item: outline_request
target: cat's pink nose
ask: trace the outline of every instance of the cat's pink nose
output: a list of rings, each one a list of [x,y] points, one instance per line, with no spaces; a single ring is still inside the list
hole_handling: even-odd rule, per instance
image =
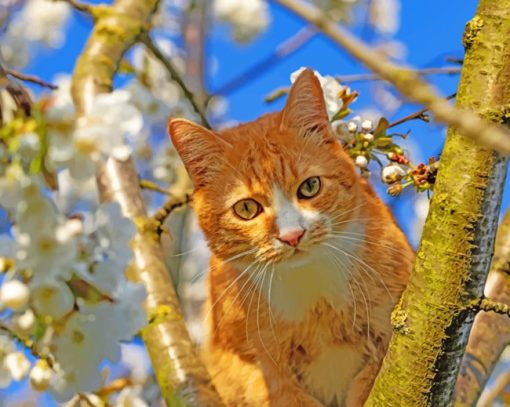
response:
[[[281,241],[293,247],[296,247],[299,243],[305,232],[305,230],[303,229],[293,229],[289,230],[286,230],[277,238]]]

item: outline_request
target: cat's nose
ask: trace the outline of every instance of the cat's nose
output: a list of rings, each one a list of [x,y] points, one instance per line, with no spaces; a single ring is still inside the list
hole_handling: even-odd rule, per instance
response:
[[[281,241],[293,247],[296,247],[299,243],[305,232],[305,230],[300,228],[298,229],[294,229],[286,230],[282,231],[282,232],[278,238]]]

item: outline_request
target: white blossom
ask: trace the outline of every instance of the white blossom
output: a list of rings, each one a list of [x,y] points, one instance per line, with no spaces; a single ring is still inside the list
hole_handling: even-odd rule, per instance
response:
[[[38,391],[46,391],[50,384],[53,374],[46,361],[44,360],[38,360],[34,366],[31,370],[29,376],[30,383],[33,388]]]
[[[113,407],[148,407],[149,405],[143,400],[141,392],[142,392],[142,386],[131,386],[123,389],[121,391],[116,398],[114,404],[113,402]]]
[[[26,357],[22,352],[16,351],[6,355],[4,361],[4,367],[10,372],[11,376],[14,380],[19,381],[23,379],[28,373],[30,369],[30,363]]]
[[[341,85],[334,77],[330,76],[322,76],[318,71],[314,71],[315,76],[319,79],[320,84],[323,91],[326,108],[328,115],[329,119],[333,118],[343,106],[343,102],[339,95],[343,92],[350,95],[350,89],[347,87]],[[294,83],[297,78],[300,74],[305,68],[303,67],[292,73],[290,77],[291,83]]]
[[[4,388],[9,386],[12,380],[11,370],[6,366],[5,361],[6,357],[11,353],[15,352],[15,347],[10,338],[4,335],[0,334],[0,389]]]
[[[384,167],[381,172],[381,177],[383,181],[384,182],[388,184],[396,182],[401,180],[407,173],[406,169],[405,169],[401,166],[397,164],[391,164]]]
[[[37,313],[41,315],[51,316],[56,320],[58,320],[71,312],[74,305],[74,296],[68,285],[63,282],[56,280],[37,284],[32,291],[32,304]]]
[[[6,31],[0,34],[0,56],[3,62],[7,63],[8,65],[20,67],[25,65],[29,62],[30,58],[35,52],[33,51],[36,47],[41,45],[54,48],[59,47],[63,44],[65,38],[64,33],[65,27],[70,15],[70,6],[64,2],[57,2],[49,0],[27,0],[20,12],[16,13],[13,19],[8,25]]]
[[[370,3],[369,16],[369,22],[377,31],[383,34],[392,35],[396,33],[400,24],[400,0],[374,0]]]
[[[33,311],[29,307],[23,314],[17,315],[13,318],[13,322],[15,327],[17,331],[19,331],[24,334],[32,334],[34,329],[36,325],[36,317]]]
[[[143,118],[141,112],[132,104],[128,91],[116,90],[111,93],[97,95],[92,103],[92,107],[86,116],[79,120],[77,129],[74,135],[74,139],[76,150],[89,156],[96,161],[103,156],[112,156],[120,160],[126,160],[132,151],[129,145],[130,140],[140,134],[143,127]]]
[[[233,37],[240,42],[247,42],[266,28],[270,22],[270,16],[268,4],[265,0],[214,0],[214,4],[213,8],[215,17],[232,25]]]
[[[24,308],[27,304],[29,300],[30,296],[30,291],[27,285],[18,280],[11,280],[3,283],[0,287],[0,302],[6,306],[14,310],[20,310]]]
[[[367,167],[368,163],[368,161],[366,157],[362,155],[358,155],[355,159],[355,165],[358,167],[363,169]]]

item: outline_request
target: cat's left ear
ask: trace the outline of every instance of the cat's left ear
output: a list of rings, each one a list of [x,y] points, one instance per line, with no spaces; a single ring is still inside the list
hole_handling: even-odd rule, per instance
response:
[[[168,124],[168,132],[175,148],[179,154],[196,188],[203,186],[216,177],[219,170],[219,162],[218,157],[222,155],[229,144],[213,132],[197,124],[187,120],[178,118],[179,119],[171,119]]]
[[[322,89],[319,81],[311,69],[306,68],[302,71],[292,86],[288,96],[286,104],[283,110],[280,125],[281,130],[292,128],[297,129],[304,134],[320,132],[327,133],[329,126],[329,121],[327,113]]]

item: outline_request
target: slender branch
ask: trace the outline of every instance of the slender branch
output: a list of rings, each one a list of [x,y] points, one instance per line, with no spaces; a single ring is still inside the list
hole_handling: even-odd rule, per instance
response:
[[[45,81],[37,77],[38,76],[24,74],[20,72],[10,69],[4,69],[6,74],[7,74],[16,78],[22,81],[34,83],[43,87],[45,87],[54,90],[59,88],[55,85]]]
[[[301,0],[274,0],[305,20],[315,25],[327,36],[341,46],[353,56],[381,77],[391,83],[407,98],[412,101],[426,106],[438,121],[442,122],[456,129],[464,136],[470,138],[483,145],[505,154],[510,154],[510,131],[494,124],[490,124],[469,111],[456,107],[451,106],[443,99],[437,93],[434,89],[420,78],[419,74],[412,70],[398,65],[392,62],[380,53],[374,50],[329,19],[326,14],[316,7]],[[500,112],[503,118],[506,112]]]
[[[217,90],[211,93],[218,95],[224,95],[229,94],[253,80],[269,70],[274,68],[276,64],[295,52],[314,37],[317,32],[317,30],[312,24],[301,29],[278,45],[273,52],[242,73],[221,86]]]
[[[148,216],[138,181],[138,175],[132,159],[123,161],[111,158],[99,165],[97,179],[102,202],[115,201],[119,203],[125,215],[131,218],[139,227],[133,242],[134,258],[136,278],[144,283],[147,291],[146,308],[149,315],[149,324],[141,330],[141,334],[149,354],[154,372],[166,404],[170,406],[182,406],[195,405],[216,407],[223,405],[202,362],[185,326],[175,290],[166,267],[160,243],[154,227],[149,227],[156,222]],[[126,51],[138,41],[144,32],[159,4],[159,0],[115,0],[112,6],[106,6],[104,11],[96,14],[95,25],[84,50],[77,61],[73,75],[72,92],[78,115],[83,117],[90,111],[98,94],[110,92],[113,86],[113,78]]]
[[[341,83],[349,83],[371,81],[376,81],[385,80],[378,75],[371,73],[364,74],[360,74],[344,75],[336,76],[336,79]],[[438,67],[417,69],[413,71],[420,75],[443,75],[441,74],[450,75],[459,74],[462,68],[457,66],[452,67]]]
[[[94,6],[84,3],[78,0],[62,0],[69,4],[78,11],[93,15],[93,10]]]
[[[409,115],[397,120],[393,122],[388,125],[388,129],[404,123],[411,120],[420,119],[424,121],[429,122],[429,120],[428,115],[424,115],[430,109],[426,108],[423,108]],[[456,97],[456,93],[453,94],[446,97],[446,100],[450,100]]]
[[[161,187],[155,183],[149,180],[144,179],[140,179],[139,182],[140,188],[149,190],[163,194],[167,195],[171,195],[170,191],[166,189]]]
[[[503,393],[506,388],[510,382],[510,371],[506,371],[498,376],[495,380],[495,382],[492,386],[490,390],[483,394],[478,403],[476,407],[492,407],[496,405],[496,401]]]
[[[342,75],[334,77],[342,84],[365,81],[369,81],[384,80],[381,77],[375,74],[355,74],[351,75]],[[279,87],[273,91],[265,97],[265,101],[269,103],[274,101],[288,93],[291,87]],[[458,73],[461,68],[454,67],[454,68],[449,67],[447,68],[429,68],[421,70],[416,70],[414,71],[421,74],[425,71],[431,71],[427,74],[432,75],[439,74],[443,69],[454,70]],[[428,108],[424,108],[423,112],[430,110]],[[445,100],[449,100],[450,96]]]
[[[492,300],[488,298],[482,298],[477,308],[481,311],[489,312],[493,312],[497,314],[504,315],[510,317],[510,306],[506,304]]]
[[[199,117],[202,124],[206,127],[211,128],[204,112],[197,102],[193,93],[184,82],[176,68],[169,59],[168,60],[154,43],[148,34],[144,34],[140,38],[140,40],[164,66],[172,78],[181,89],[184,95],[191,105],[192,107]]]
[[[186,194],[184,198],[178,198],[174,197],[170,198],[164,203],[162,207],[157,210],[153,216],[156,221],[158,225],[156,230],[159,236],[163,231],[163,225],[165,221],[170,215],[173,211],[186,205],[190,203],[192,199],[191,194]]]

